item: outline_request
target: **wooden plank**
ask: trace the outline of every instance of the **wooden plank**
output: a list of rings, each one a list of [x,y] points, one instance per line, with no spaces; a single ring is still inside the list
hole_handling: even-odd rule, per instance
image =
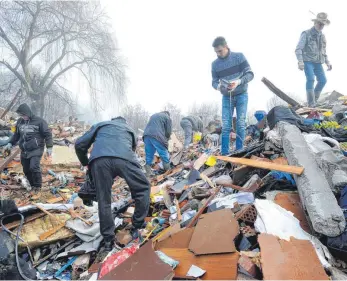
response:
[[[297,175],[301,175],[304,171],[304,167],[300,167],[285,165],[280,165],[280,164],[264,162],[250,159],[221,156],[216,156],[217,159],[235,164],[251,166],[252,167],[264,169],[268,170],[272,170],[284,172]]]
[[[24,223],[24,224],[32,221],[42,217],[46,215],[47,214],[43,213],[39,212],[41,213],[34,214],[25,218]],[[14,229],[20,225],[20,221],[19,220],[11,223],[6,224],[5,227],[10,230]],[[2,229],[0,226],[0,230]]]
[[[62,223],[60,224],[55,227],[54,227],[51,229],[39,235],[39,239],[42,241],[47,239],[49,237],[54,234],[59,230],[64,227],[65,227],[65,223]]]
[[[300,104],[296,101],[287,95],[282,91],[279,89],[266,78],[264,76],[261,81],[277,96],[289,104],[294,107],[300,107]]]
[[[184,228],[178,232],[171,235],[160,241],[159,241],[155,244],[155,248],[156,250],[160,250],[163,248],[180,248],[180,249],[184,248],[188,248],[195,228]]]
[[[55,197],[51,198],[45,201],[48,203],[51,204],[57,203],[63,201],[63,198],[59,197]]]
[[[209,156],[208,154],[204,153],[194,162],[194,169],[198,170],[204,165],[207,160]]]
[[[233,253],[208,255],[196,256],[192,253],[186,248],[182,249],[172,248],[162,248],[161,251],[167,255],[175,260],[179,261],[179,265],[174,269],[176,279],[177,278],[185,278],[188,271],[191,265],[196,265],[207,272],[199,279],[206,280],[236,280],[237,272],[237,264],[239,257],[239,252]]]
[[[36,207],[46,214],[48,215],[53,219],[57,220],[57,217],[53,215],[53,214],[49,212],[39,205],[35,203],[32,203],[32,205],[36,206]]]

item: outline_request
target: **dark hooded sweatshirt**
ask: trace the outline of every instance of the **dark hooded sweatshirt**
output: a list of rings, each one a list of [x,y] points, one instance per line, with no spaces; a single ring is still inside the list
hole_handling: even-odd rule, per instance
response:
[[[41,118],[33,114],[29,106],[25,103],[19,106],[16,112],[23,115],[29,116],[29,120],[25,121],[23,118],[19,118],[17,122],[16,129],[15,133],[11,139],[10,143],[15,146],[19,141],[19,146],[21,150],[21,157],[26,158],[30,158],[36,156],[42,156],[44,149],[44,144],[48,148],[53,147],[52,133],[48,126],[47,122]]]

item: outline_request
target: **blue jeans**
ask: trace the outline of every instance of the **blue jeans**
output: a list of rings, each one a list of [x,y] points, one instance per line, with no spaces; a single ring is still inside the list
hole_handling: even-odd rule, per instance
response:
[[[237,121],[236,122],[236,150],[243,148],[243,143],[245,138],[246,122],[246,118],[248,99],[248,93],[242,94],[230,97],[231,96],[223,96],[222,103],[222,137],[221,152],[223,156],[229,154],[230,146],[230,136],[232,125],[232,120],[234,108],[236,108]]]
[[[306,77],[306,83],[307,101],[309,106],[311,107],[315,106],[317,100],[318,100],[321,93],[327,81],[324,70],[322,64],[318,63],[308,62],[304,62],[304,69]],[[315,88],[314,89],[315,75],[317,79],[317,84]]]
[[[189,144],[192,143],[192,139],[193,131],[192,124],[189,120],[185,119],[183,119],[182,121],[181,119],[180,125],[184,131],[185,136],[184,147],[184,148],[188,148]]]
[[[154,138],[146,136],[147,137],[144,137],[145,148],[146,160],[146,164],[150,166],[153,162],[155,152],[157,151],[161,159],[164,163],[170,163],[170,156],[168,150],[164,145]]]

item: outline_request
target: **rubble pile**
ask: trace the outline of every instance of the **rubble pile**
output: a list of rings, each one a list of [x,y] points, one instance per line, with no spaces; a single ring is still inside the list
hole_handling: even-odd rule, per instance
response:
[[[139,239],[133,240],[129,230],[134,209],[129,188],[123,179],[116,178],[112,187],[112,207],[116,230],[116,246],[110,253],[104,252],[100,228],[97,202],[83,200],[77,195],[86,176],[75,155],[73,147],[74,140],[87,129],[83,124],[53,125],[55,143],[52,160],[42,159],[44,188],[38,193],[31,192],[22,174],[17,151],[1,162],[1,204],[11,204],[11,198],[23,217],[9,217],[2,221],[0,245],[6,243],[0,248],[1,270],[1,279],[23,274],[31,278],[70,280],[136,280],[191,279],[214,280],[278,280],[301,279],[322,280],[347,278],[347,230],[346,226],[347,192],[347,174],[345,152],[347,134],[344,125],[347,108],[335,91],[321,102],[325,109],[299,109],[277,106],[268,113],[267,122],[253,128],[261,133],[250,136],[247,147],[221,157],[218,146],[194,143],[184,152],[181,140],[173,135],[169,144],[171,156],[171,170],[164,173],[159,155],[152,166],[154,175],[151,179],[151,206]],[[140,139],[136,152],[141,166],[145,165],[143,144]],[[333,121],[339,123],[334,127],[325,125]],[[22,265],[18,269],[16,259]],[[14,251],[18,243],[19,252]]]

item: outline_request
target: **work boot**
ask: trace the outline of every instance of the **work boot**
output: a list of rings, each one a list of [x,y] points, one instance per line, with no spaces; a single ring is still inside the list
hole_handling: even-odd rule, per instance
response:
[[[163,166],[165,171],[167,171],[171,169],[170,162],[167,163],[163,162]]]
[[[145,166],[146,177],[149,178],[153,175],[152,170],[150,166],[151,165],[145,165],[144,168]]]
[[[316,100],[315,95],[313,90],[307,90],[307,97],[308,107],[313,108],[315,107]]]
[[[107,252],[113,251],[111,250],[113,249],[115,244],[114,241],[115,240],[110,240],[112,241],[104,241],[104,250]]]

